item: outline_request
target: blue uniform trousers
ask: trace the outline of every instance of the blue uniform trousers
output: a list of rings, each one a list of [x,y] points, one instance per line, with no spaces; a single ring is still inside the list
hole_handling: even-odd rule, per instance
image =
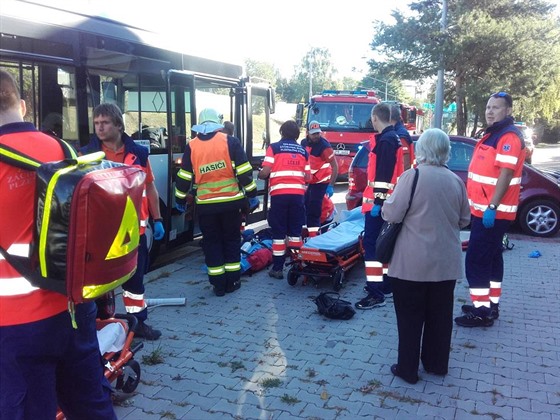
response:
[[[305,223],[305,215],[304,196],[296,194],[282,194],[271,196],[271,205],[268,217],[268,223],[272,231],[273,240],[284,240],[287,236],[300,239],[301,235],[302,227]],[[285,260],[285,256],[273,256],[273,269],[277,271],[282,270]]]
[[[322,211],[322,207],[323,197],[325,196],[326,190],[329,184],[327,183],[321,183],[317,184],[309,184],[306,191],[305,196],[305,203],[307,227],[320,227],[321,223],[320,219]]]
[[[143,295],[145,291],[145,287],[143,281],[144,277],[149,265],[149,254],[147,244],[147,239],[145,234],[140,235],[140,240],[138,250],[138,256],[137,269],[134,275],[126,282],[122,286],[123,290],[136,294]],[[141,311],[133,314],[139,321],[146,321],[148,315],[147,308],[145,308]]]
[[[0,327],[0,419],[52,420],[56,417],[57,403],[69,420],[81,420],[116,419],[112,404],[110,386],[103,374],[103,369],[96,332],[96,306],[94,302],[76,305],[76,321],[79,329],[73,329],[68,311],[46,319],[21,325]]]
[[[369,211],[365,213],[365,222],[363,242],[364,252],[364,259],[367,261],[376,261],[376,256],[375,252],[376,242],[384,222],[382,216],[372,217]],[[367,293],[378,298],[384,298],[384,292],[388,294],[391,290],[391,286],[390,279],[385,275],[383,275],[383,282],[366,282]]]
[[[502,282],[503,278],[503,247],[502,243],[504,235],[511,224],[512,221],[496,219],[493,228],[485,228],[482,223],[482,219],[474,216],[471,219],[471,228],[469,242],[465,258],[465,263],[466,277],[469,283],[469,288],[490,288],[490,281],[497,282]]]

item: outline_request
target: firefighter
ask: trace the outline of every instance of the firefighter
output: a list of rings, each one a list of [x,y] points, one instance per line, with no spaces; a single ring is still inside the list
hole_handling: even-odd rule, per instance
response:
[[[333,194],[333,187],[336,181],[338,173],[338,167],[333,150],[328,141],[321,136],[321,132],[320,124],[316,121],[311,121],[308,126],[306,138],[302,140],[301,145],[308,151],[311,176],[305,195],[305,202],[307,229],[310,238],[319,235],[321,220],[320,222],[323,199],[326,193],[330,198]]]
[[[490,327],[499,316],[499,301],[501,296],[503,273],[502,243],[503,237],[516,215],[519,198],[522,173],[525,155],[524,137],[514,124],[512,113],[513,101],[511,96],[503,91],[491,95],[487,103],[485,114],[488,126],[483,137],[476,145],[468,171],[467,193],[471,210],[471,231],[465,259],[466,276],[469,286],[472,305],[463,305],[462,310],[465,314],[454,320],[459,326],[470,327]]]
[[[93,118],[95,133],[88,144],[80,149],[81,154],[91,153],[102,150],[105,154],[105,159],[130,165],[139,165],[146,173],[145,194],[142,205],[142,211],[140,217],[140,241],[138,249],[138,260],[136,273],[122,285],[123,291],[122,296],[126,311],[136,317],[138,325],[134,336],[148,340],[157,340],[161,335],[161,331],[153,328],[145,322],[148,317],[147,306],[144,297],[145,288],[143,283],[144,275],[149,265],[149,255],[147,239],[145,232],[151,213],[154,223],[154,239],[159,240],[163,239],[165,232],[159,206],[159,195],[155,185],[155,181],[148,157],[149,151],[144,147],[136,144],[133,139],[124,132],[124,122],[121,110],[116,104],[104,103],[99,105],[94,109]]]
[[[259,174],[260,179],[270,178],[269,192],[271,199],[271,205],[268,217],[268,223],[272,230],[273,240],[272,248],[273,254],[273,266],[268,276],[279,279],[283,279],[283,269],[287,247],[298,249],[302,246],[302,239],[301,234],[305,219],[304,195],[306,188],[306,183],[310,177],[310,171],[307,151],[297,143],[300,131],[295,121],[289,120],[281,125],[280,130],[281,140],[270,145],[267,149],[262,169]]]
[[[402,149],[404,170],[410,169],[415,163],[414,145],[412,140],[410,134],[404,125],[401,115],[401,109],[400,105],[393,105],[391,108],[391,122],[400,140]]]
[[[191,128],[197,135],[186,146],[182,159],[181,168],[178,173],[175,190],[176,208],[183,213],[186,209],[186,199],[192,185],[197,185],[195,201],[197,208],[200,228],[203,236],[203,248],[209,281],[213,287],[214,294],[220,297],[239,289],[241,285],[240,242],[240,231],[242,210],[248,207],[253,208],[258,207],[257,187],[252,175],[252,167],[242,147],[239,139],[223,132],[222,116],[215,109],[207,108],[201,111],[198,118],[199,123]]]
[[[385,305],[385,298],[392,297],[390,285],[386,275],[388,266],[375,260],[375,251],[376,241],[383,223],[381,215],[381,209],[384,202],[391,194],[395,186],[397,179],[403,171],[402,150],[398,136],[390,122],[390,116],[391,110],[389,104],[379,103],[372,110],[371,118],[374,129],[378,132],[370,140],[370,153],[368,163],[368,183],[363,195],[362,211],[365,215],[365,230],[363,244],[365,253],[366,283],[365,289],[367,296],[356,303],[355,308],[365,310]]]

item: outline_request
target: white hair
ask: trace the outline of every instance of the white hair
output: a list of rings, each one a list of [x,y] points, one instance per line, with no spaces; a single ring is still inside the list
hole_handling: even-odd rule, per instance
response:
[[[449,160],[451,147],[448,135],[440,129],[436,128],[432,128],[425,131],[420,137],[416,143],[415,148],[416,163],[421,164],[423,163],[437,166],[444,166],[447,162]]]

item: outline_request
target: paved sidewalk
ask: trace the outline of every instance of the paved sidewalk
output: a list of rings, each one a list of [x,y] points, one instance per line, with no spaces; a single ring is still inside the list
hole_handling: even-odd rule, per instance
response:
[[[160,341],[147,342],[135,358],[141,363],[142,379],[135,393],[123,396],[115,405],[119,419],[375,419],[560,419],[560,239],[537,239],[519,235],[509,235],[514,248],[504,253],[506,271],[499,319],[488,329],[468,329],[454,326],[449,374],[444,379],[419,371],[421,381],[412,386],[391,374],[390,365],[396,362],[397,334],[393,305],[357,313],[350,321],[332,321],[319,315],[311,298],[332,288],[329,281],[322,282],[317,286],[288,285],[287,280],[270,279],[265,271],[243,279],[241,290],[221,298],[214,296],[204,271],[202,252],[197,249],[184,259],[150,273],[146,293],[149,298],[187,297],[187,305],[183,307],[158,307],[150,310],[150,324],[164,332]],[[364,270],[361,262],[348,273],[342,297],[354,302],[363,296]],[[459,314],[461,305],[469,301],[467,281],[458,280],[455,297],[455,315]],[[142,357],[162,355],[163,363],[147,366]],[[532,250],[540,250],[542,257],[534,259],[527,257]]]

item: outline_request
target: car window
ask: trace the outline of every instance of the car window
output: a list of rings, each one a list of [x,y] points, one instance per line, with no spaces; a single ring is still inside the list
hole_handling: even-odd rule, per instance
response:
[[[367,167],[369,155],[368,150],[365,146],[360,146],[360,147],[356,155],[353,160],[352,165],[351,163],[352,168],[365,168]]]
[[[452,141],[451,146],[450,159],[447,164],[450,170],[455,171],[467,171],[470,164],[471,158],[474,150],[474,146],[463,142],[457,141]]]

